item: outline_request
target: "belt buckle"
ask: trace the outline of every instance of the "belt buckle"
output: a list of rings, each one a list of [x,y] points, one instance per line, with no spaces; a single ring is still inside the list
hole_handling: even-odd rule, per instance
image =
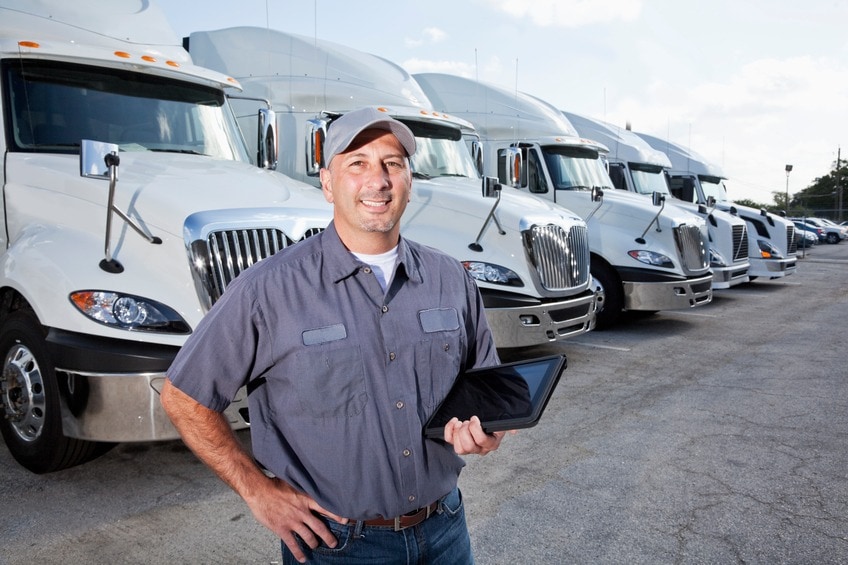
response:
[[[420,509],[414,513],[395,517],[393,528],[395,532],[403,530],[421,523],[428,518],[432,513],[431,509],[433,505],[429,505],[426,507]],[[401,520],[405,517],[412,519],[412,523],[406,525],[402,525]],[[423,512],[424,518],[419,518]]]

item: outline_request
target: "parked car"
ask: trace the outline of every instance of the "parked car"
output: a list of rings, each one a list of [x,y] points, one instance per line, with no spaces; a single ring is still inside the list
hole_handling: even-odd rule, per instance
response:
[[[843,227],[830,224],[822,218],[810,217],[803,218],[794,218],[795,221],[802,221],[819,228],[824,231],[824,239],[827,243],[834,244],[839,243],[848,236],[848,234]]]
[[[839,229],[843,235],[841,239],[848,239],[848,226],[838,224],[829,219],[825,218],[821,218],[817,220],[819,220],[827,226]]]
[[[795,238],[796,244],[799,249],[808,248],[818,244],[818,236],[813,232],[801,229],[795,229]]]
[[[810,232],[816,236],[819,243],[826,241],[825,234],[823,229],[813,225],[797,219],[792,219],[793,222],[798,230]]]

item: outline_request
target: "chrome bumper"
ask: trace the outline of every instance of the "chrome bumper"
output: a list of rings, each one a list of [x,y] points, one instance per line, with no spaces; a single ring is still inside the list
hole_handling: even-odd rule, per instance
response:
[[[486,317],[494,336],[496,346],[500,348],[513,348],[546,344],[590,331],[594,328],[596,314],[602,297],[599,289],[574,299],[531,306],[503,308],[486,308]]]
[[[165,381],[165,373],[133,373],[117,374],[87,373],[57,369],[58,378],[72,377],[73,382],[84,383],[86,388],[83,409],[72,409],[66,400],[62,398],[62,419],[64,436],[94,441],[117,442],[153,441],[175,439],[180,437],[162,408],[159,395]],[[247,398],[245,390],[241,388],[236,399],[224,413],[234,430],[247,427]]]
[[[749,270],[750,266],[747,263],[741,266],[735,266],[718,268],[712,267],[713,274],[712,281],[712,289],[726,289],[739,284],[749,282]]]
[[[631,282],[627,281],[623,282],[625,310],[640,310],[653,311],[683,309],[709,304],[712,298],[712,273],[702,277],[680,281],[648,282]]]
[[[752,258],[750,260],[749,277],[755,277],[778,278],[793,274],[797,269],[797,258],[779,259],[756,259]]]

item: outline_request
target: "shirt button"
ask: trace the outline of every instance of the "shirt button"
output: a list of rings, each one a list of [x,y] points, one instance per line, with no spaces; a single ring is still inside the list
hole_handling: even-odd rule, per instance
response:
[[[388,311],[388,307],[387,305],[383,305],[381,309],[382,312],[385,313]]]
[[[408,501],[410,502],[414,502],[416,498],[415,495],[411,495],[408,497]]]
[[[373,270],[369,267],[367,266],[362,269],[364,271],[362,272],[369,273],[369,275],[372,271]]]
[[[408,449],[404,449],[403,452],[402,451],[404,457],[408,457],[411,455],[411,451]]]
[[[396,355],[394,352],[390,352],[389,354],[389,358],[392,362],[393,361],[396,359]]]
[[[450,347],[450,344],[445,344],[444,346],[444,350],[447,351],[449,351]]]
[[[404,406],[404,402],[402,401],[398,401],[396,404],[397,409],[402,409]]]

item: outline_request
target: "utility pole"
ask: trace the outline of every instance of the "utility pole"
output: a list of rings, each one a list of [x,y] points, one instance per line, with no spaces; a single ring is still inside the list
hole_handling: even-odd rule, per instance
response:
[[[841,147],[838,147],[836,170],[836,182],[837,204],[837,224],[843,220],[842,214],[843,206],[841,166]]]
[[[785,216],[788,217],[790,216],[789,199],[789,176],[794,166],[790,164],[785,164],[786,180],[785,203]]]

